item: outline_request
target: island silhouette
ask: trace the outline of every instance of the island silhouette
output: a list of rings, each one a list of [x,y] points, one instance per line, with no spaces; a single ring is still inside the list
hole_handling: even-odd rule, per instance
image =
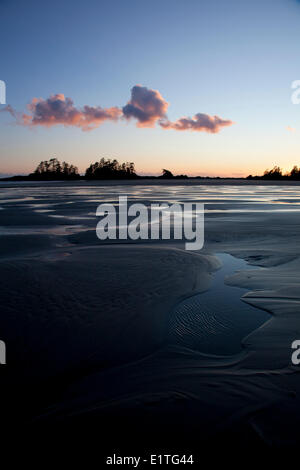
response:
[[[158,176],[153,176],[137,175],[134,162],[127,162],[119,163],[117,159],[101,158],[100,160],[90,164],[83,175],[80,174],[77,166],[68,163],[64,161],[62,163],[55,157],[48,160],[41,161],[33,172],[27,175],[19,175],[0,179],[2,181],[22,181],[26,180],[33,181],[48,181],[71,180],[103,180],[136,179],[161,179],[165,180],[172,179],[194,179],[229,179],[262,180],[300,180],[300,168],[296,165],[288,172],[284,173],[282,169],[276,165],[270,170],[268,169],[261,175],[250,175],[245,178],[241,177],[237,178],[232,177],[228,178],[217,176],[213,177],[207,176],[200,176],[190,177],[185,174],[175,175],[168,169],[162,169],[162,174]]]

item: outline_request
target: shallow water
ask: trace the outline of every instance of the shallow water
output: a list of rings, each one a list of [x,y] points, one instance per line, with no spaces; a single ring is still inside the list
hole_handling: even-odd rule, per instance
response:
[[[264,311],[253,307],[241,300],[241,296],[248,291],[242,288],[234,287],[225,284],[226,278],[237,271],[251,268],[245,261],[224,253],[216,254],[223,264],[222,268],[214,274],[214,279],[210,288],[207,292],[197,294],[184,300],[178,304],[171,316],[169,324],[168,341],[173,344],[177,344],[203,353],[215,355],[232,355],[238,353],[242,350],[242,339],[270,319],[270,315]]]
[[[43,232],[54,233],[51,225],[55,225],[59,222],[63,225],[74,225],[78,220],[79,231],[85,231],[86,227],[95,228],[97,222],[96,213],[97,206],[104,202],[112,202],[117,208],[119,196],[128,196],[128,201],[142,202],[148,205],[152,203],[205,203],[205,214],[211,218],[230,215],[234,217],[247,216],[262,216],[266,213],[282,215],[294,213],[298,216],[300,199],[300,186],[263,186],[259,185],[249,186],[179,185],[165,185],[161,186],[149,185],[120,185],[113,183],[109,185],[94,184],[83,182],[71,185],[63,183],[47,184],[38,183],[27,185],[23,183],[8,184],[0,181],[0,207],[1,211],[0,222],[0,233],[7,234],[6,230],[2,227],[9,225],[9,234],[20,234],[19,228],[14,231],[12,226],[20,227],[24,224],[29,228],[32,224],[31,232],[41,232],[37,227],[45,225]],[[19,216],[26,212],[26,220],[19,221]],[[36,220],[33,225],[30,220],[32,216]],[[10,215],[14,215],[13,220]]]

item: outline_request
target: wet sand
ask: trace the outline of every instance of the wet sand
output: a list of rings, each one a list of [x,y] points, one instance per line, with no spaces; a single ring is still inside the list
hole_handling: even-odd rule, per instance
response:
[[[0,196],[0,223],[1,239],[0,262],[2,307],[0,325],[1,337],[7,344],[6,376],[1,376],[1,384],[8,397],[1,413],[9,417],[10,425],[29,425],[34,429],[53,426],[56,431],[69,426],[86,430],[96,423],[106,428],[105,446],[125,444],[128,429],[136,441],[142,430],[152,448],[160,447],[162,441],[199,450],[216,441],[228,442],[233,435],[243,446],[296,445],[298,438],[297,430],[300,414],[298,367],[291,364],[291,342],[300,337],[299,294],[300,253],[299,236],[300,189],[291,185],[222,186],[181,184],[176,186],[169,186],[103,185],[86,184],[74,185],[2,185]],[[213,279],[222,264],[216,253],[227,253],[248,263],[248,267],[230,275],[225,281],[229,289],[243,288],[241,306],[246,301],[262,319],[261,325],[241,340],[241,349],[234,354],[223,356],[205,353],[192,345],[168,342],[168,326],[173,314],[183,300],[203,292],[213,292]],[[187,252],[179,241],[105,243],[98,240],[95,233],[97,204],[106,201],[115,202],[123,193],[136,202],[205,202],[205,247],[199,252]],[[224,309],[230,309],[230,295],[224,302]]]

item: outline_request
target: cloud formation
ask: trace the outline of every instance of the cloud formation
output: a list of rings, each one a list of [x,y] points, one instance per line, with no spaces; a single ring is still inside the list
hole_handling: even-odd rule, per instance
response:
[[[136,85],[131,90],[131,100],[122,108],[123,114],[126,119],[134,118],[138,120],[137,127],[153,127],[158,120],[166,118],[167,109],[169,105],[157,90],[147,88],[140,85]]]
[[[172,129],[180,131],[190,130],[200,132],[214,133],[218,133],[223,127],[230,126],[235,123],[232,121],[223,119],[217,116],[211,116],[207,114],[202,113],[198,113],[192,118],[185,117],[181,118],[174,122],[166,121],[162,121],[159,123],[162,128],[167,129]]]
[[[38,126],[51,127],[56,125],[73,126],[78,127],[85,131],[91,130],[96,128],[106,121],[116,121],[121,118],[128,120],[135,119],[137,127],[153,127],[157,124],[163,129],[167,130],[171,129],[179,131],[191,130],[196,132],[217,133],[224,127],[231,126],[235,122],[216,116],[212,116],[202,113],[197,113],[193,118],[187,117],[183,117],[173,122],[168,120],[167,113],[169,104],[158,91],[139,85],[135,85],[131,90],[131,98],[123,108],[116,107],[106,108],[90,106],[86,105],[81,108],[75,107],[72,99],[64,96],[64,94],[55,94],[46,99],[40,98],[33,98],[31,102],[27,107],[28,113],[18,113],[9,105],[2,110],[9,112],[16,120],[18,124],[31,127]]]
[[[51,95],[48,99],[34,98],[28,106],[29,114],[23,114],[22,117],[24,125],[33,126],[41,126],[50,127],[59,124],[66,126],[75,126],[79,127],[83,130],[90,130],[97,127],[107,120],[117,120],[122,113],[120,109],[116,107],[108,108],[85,106],[81,109],[75,107],[71,98],[67,98],[62,94]]]

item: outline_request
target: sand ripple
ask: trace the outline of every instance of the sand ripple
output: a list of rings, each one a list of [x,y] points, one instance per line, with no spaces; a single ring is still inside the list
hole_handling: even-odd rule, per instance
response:
[[[177,306],[170,320],[169,337],[170,342],[179,344],[192,349],[201,351],[206,343],[210,343],[214,337],[223,336],[230,337],[234,328],[233,322],[225,315],[221,312],[216,313],[207,306],[204,305],[201,299],[201,295],[196,295],[183,301]]]

